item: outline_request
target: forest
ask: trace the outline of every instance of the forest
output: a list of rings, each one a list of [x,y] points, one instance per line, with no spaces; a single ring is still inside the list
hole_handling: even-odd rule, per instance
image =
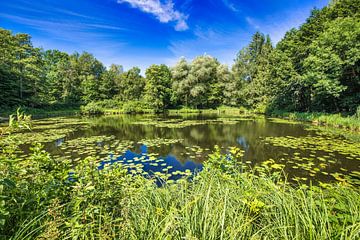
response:
[[[289,112],[320,112],[354,114],[360,103],[360,2],[356,0],[337,0],[322,9],[314,9],[308,19],[297,29],[290,29],[275,46],[268,35],[256,31],[249,44],[239,51],[232,66],[223,65],[215,58],[208,55],[199,56],[193,60],[180,59],[175,66],[153,65],[146,69],[144,77],[137,66],[125,71],[121,65],[114,64],[107,68],[89,52],[69,54],[58,50],[46,50],[33,46],[29,34],[12,34],[10,30],[0,29],[0,103],[3,110],[20,106],[35,108],[66,106],[97,105],[118,108],[135,106],[157,112],[161,112],[167,109],[184,107],[202,109],[224,106],[243,107],[262,113],[269,113],[279,110]]]

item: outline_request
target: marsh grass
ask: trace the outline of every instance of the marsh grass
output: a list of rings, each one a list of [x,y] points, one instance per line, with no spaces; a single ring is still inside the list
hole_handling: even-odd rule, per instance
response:
[[[233,148],[228,155],[222,155],[218,148],[210,156],[202,172],[198,173],[191,181],[183,179],[173,183],[165,183],[161,188],[154,185],[155,179],[147,179],[139,175],[129,175],[121,164],[114,164],[100,171],[96,167],[95,159],[87,158],[73,169],[75,181],[69,182],[66,177],[71,168],[69,164],[57,162],[39,147],[33,148],[33,154],[28,158],[21,161],[9,172],[9,162],[1,161],[1,170],[7,181],[11,181],[15,184],[11,188],[4,183],[2,195],[5,199],[5,209],[8,213],[1,228],[1,234],[6,239],[175,239],[358,239],[360,232],[360,192],[354,188],[334,184],[330,189],[322,189],[312,186],[291,186],[278,174],[264,174],[258,177],[250,170],[242,172],[236,160],[242,154]],[[26,173],[22,173],[25,166],[29,169]]]
[[[313,113],[301,112],[291,112],[275,111],[270,115],[277,117],[285,118],[290,120],[301,121],[311,122],[316,125],[324,125],[333,127],[342,128],[354,131],[360,131],[360,119],[356,116],[343,116],[340,114],[331,114],[312,112]]]
[[[254,112],[247,109],[243,107],[220,106],[215,109],[199,109],[187,107],[183,107],[178,109],[170,109],[167,111],[171,114],[213,114],[233,114],[237,115],[241,114],[242,115],[254,115]]]
[[[360,189],[341,184],[333,184],[324,189],[314,186],[289,184],[281,171],[274,172],[262,167],[260,174],[242,165],[239,160],[244,152],[239,149],[231,147],[225,155],[217,146],[204,164],[204,169],[195,176],[171,182],[161,176],[149,178],[140,174],[129,174],[125,166],[118,162],[98,170],[98,163],[95,158],[89,157],[74,165],[70,159],[56,159],[46,152],[41,145],[35,143],[29,156],[19,158],[16,137],[11,135],[0,143],[0,239],[7,239],[194,239],[300,239],[360,239]],[[155,184],[158,178],[164,183],[160,188]]]

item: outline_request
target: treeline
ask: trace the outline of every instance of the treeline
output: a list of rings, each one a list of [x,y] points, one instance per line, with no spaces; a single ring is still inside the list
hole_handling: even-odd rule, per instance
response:
[[[354,113],[360,104],[360,18],[359,14],[360,0],[337,0],[320,10],[313,10],[310,16],[299,29],[291,29],[275,47],[271,42],[270,37],[258,32],[254,34],[250,43],[237,54],[234,64],[230,69],[211,56],[206,55],[195,58],[191,63],[182,58],[172,69],[165,65],[152,65],[146,70],[144,78],[140,73],[140,69],[135,67],[125,72],[121,65],[112,65],[108,69],[90,53],[80,53],[69,54],[56,50],[43,50],[32,46],[29,34],[12,34],[9,30],[0,29],[0,106],[5,107],[12,107],[20,105],[35,107],[59,105],[81,105],[110,99],[114,103],[135,102],[139,105],[156,111],[183,106],[194,108],[214,108],[222,105],[251,108],[261,112],[277,110],[294,111],[317,111]]]

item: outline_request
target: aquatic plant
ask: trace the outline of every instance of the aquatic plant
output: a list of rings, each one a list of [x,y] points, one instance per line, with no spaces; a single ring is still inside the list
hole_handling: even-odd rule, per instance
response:
[[[81,106],[80,111],[81,109],[81,114],[86,115],[99,115],[104,113],[104,110],[99,103],[95,102],[89,102],[89,103],[83,106]]]
[[[237,148],[230,148],[224,156],[218,147],[205,164],[204,170],[191,181],[185,179],[175,182],[170,180],[160,188],[154,184],[154,179],[145,178],[138,174],[130,175],[120,162],[109,166],[100,171],[96,167],[96,161],[92,158],[86,158],[73,169],[69,163],[56,161],[39,146],[35,144],[32,155],[20,161],[5,152],[1,154],[0,162],[2,194],[4,199],[1,205],[1,234],[3,238],[20,239],[65,239],[69,238],[84,239],[112,239],[116,238],[137,239],[179,239],[183,238],[204,239],[249,239],[253,238],[310,239],[355,239],[359,237],[360,204],[358,200],[360,196],[359,190],[341,185],[332,185],[330,190],[313,187],[293,187],[277,177],[269,176],[256,176],[250,170],[242,171],[238,160],[243,152]],[[73,172],[72,177],[76,181],[69,181],[68,172]],[[4,161],[5,154],[8,161]]]
[[[340,114],[330,114],[314,112],[286,112],[277,110],[270,113],[271,116],[279,117],[297,121],[302,121],[311,122],[316,125],[326,125],[334,127],[343,128],[348,129],[354,131],[360,131],[360,122],[358,117],[354,116],[343,116]]]

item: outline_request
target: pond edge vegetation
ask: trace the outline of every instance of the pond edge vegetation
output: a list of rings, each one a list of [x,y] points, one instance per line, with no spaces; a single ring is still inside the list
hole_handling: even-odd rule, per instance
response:
[[[175,182],[167,182],[166,177],[162,175],[163,187],[158,187],[155,183],[155,179],[129,174],[121,163],[110,165],[99,171],[94,157],[88,157],[75,166],[68,160],[57,161],[37,143],[33,143],[32,152],[29,156],[22,158],[17,157],[17,140],[11,133],[32,127],[30,117],[21,113],[11,118],[10,125],[4,133],[6,138],[1,143],[0,164],[1,179],[0,184],[0,236],[6,239],[105,239],[110,238],[149,239],[183,239],[249,239],[253,238],[288,239],[358,239],[360,235],[360,189],[342,183],[334,184],[327,184],[325,188],[303,185],[289,184],[281,170],[275,171],[271,168],[248,169],[238,161],[244,152],[235,147],[229,149],[226,154],[220,152],[220,148],[215,146],[204,166],[204,170],[191,179],[184,178]]]

